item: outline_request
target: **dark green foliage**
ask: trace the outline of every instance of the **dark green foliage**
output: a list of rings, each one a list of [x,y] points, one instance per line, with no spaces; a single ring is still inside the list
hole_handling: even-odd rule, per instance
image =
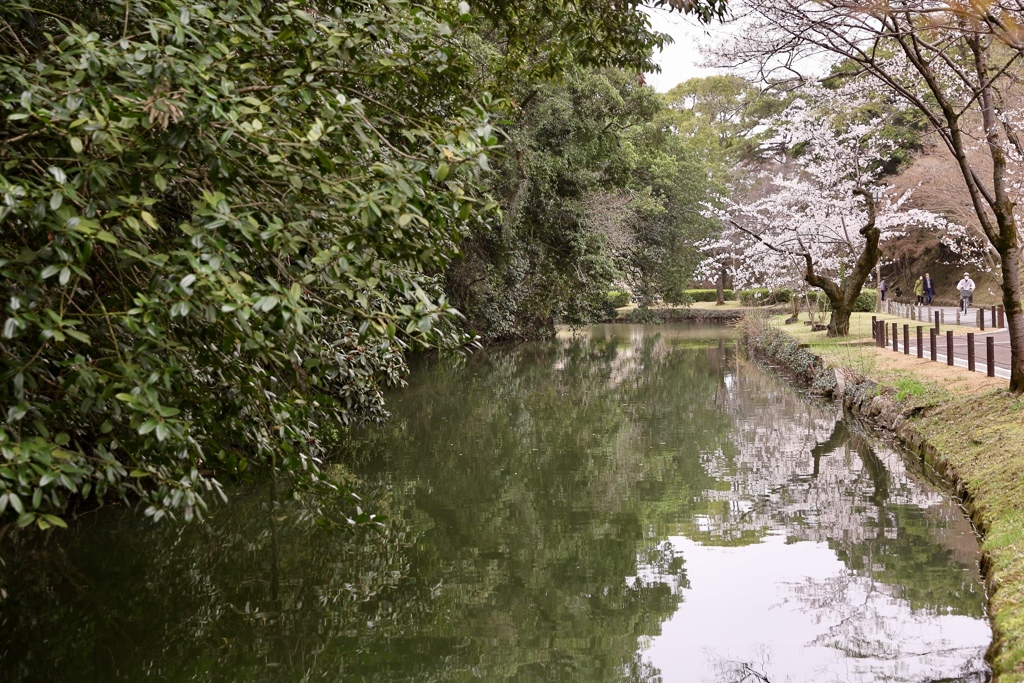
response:
[[[871,312],[876,309],[878,294],[877,290],[873,289],[862,289],[854,304],[853,310],[856,312]]]
[[[679,288],[674,288],[665,294],[664,299],[665,303],[687,306],[691,306],[695,301],[686,290],[683,290]]]
[[[687,289],[684,293],[696,302],[717,302],[717,290],[713,289]],[[723,294],[725,301],[731,301],[736,300],[736,293],[731,289],[724,289]]]
[[[661,97],[669,111],[674,126],[693,148],[700,150],[702,156],[716,173],[727,174],[733,171],[736,163],[757,158],[761,153],[761,143],[768,134],[763,130],[762,121],[784,110],[793,98],[792,94],[763,89],[744,77],[736,75],[714,75],[700,78],[693,78],[678,84]]]
[[[615,291],[608,291],[606,298],[607,302],[616,308],[627,306],[631,301],[631,296],[629,292]]]
[[[648,307],[640,306],[629,311],[621,317],[622,321],[634,324],[660,324],[664,321],[655,311]]]
[[[384,418],[383,388],[402,383],[407,350],[466,343],[440,277],[465,243],[470,263],[488,272],[494,287],[483,297],[460,297],[475,319],[486,319],[497,336],[550,328],[552,320],[584,321],[597,315],[616,269],[587,223],[581,198],[608,183],[624,186],[631,164],[619,162],[619,130],[652,117],[654,96],[624,72],[581,72],[565,87],[546,79],[578,66],[646,68],[652,48],[661,42],[635,3],[610,10],[604,5],[414,4],[401,0],[365,4],[232,0],[205,5],[178,0],[28,0],[0,8],[0,304],[4,307],[0,367],[0,453],[0,514],[17,514],[18,524],[56,525],[70,500],[139,497],[154,518],[180,510],[187,519],[203,511],[220,478],[261,469],[290,472],[294,486],[320,485],[321,434],[335,434],[353,421]],[[488,188],[508,203],[524,154],[534,188],[524,208],[496,227]],[[513,132],[497,185],[485,183],[499,139],[494,121],[511,116]],[[723,10],[716,2],[686,7],[703,18]]]
[[[4,311],[0,389],[5,421],[0,427],[0,512],[14,510],[20,524],[54,525],[69,498],[138,495],[155,518],[179,509],[187,519],[205,508],[207,494],[221,489],[215,477],[267,466],[294,472],[305,483],[318,482],[318,425],[383,417],[382,388],[401,382],[404,348],[462,342],[448,321],[453,312],[431,273],[443,267],[484,205],[474,187],[496,140],[485,105],[449,95],[466,87],[470,66],[452,50],[450,25],[460,16],[396,1],[345,7],[225,0],[212,7],[172,1],[44,2],[2,10],[0,28],[0,295]]]
[[[504,216],[499,229],[477,231],[465,247],[466,258],[447,271],[447,288],[457,306],[466,313],[473,331],[488,339],[550,336],[556,322],[582,324],[604,316],[604,291],[623,281],[642,302],[650,304],[658,297],[680,300],[682,283],[700,259],[694,245],[712,227],[701,211],[709,196],[708,170],[683,138],[671,131],[656,93],[624,70],[576,70],[563,82],[544,84],[526,95],[510,126],[504,154],[493,163],[500,176],[492,192],[502,205]]]

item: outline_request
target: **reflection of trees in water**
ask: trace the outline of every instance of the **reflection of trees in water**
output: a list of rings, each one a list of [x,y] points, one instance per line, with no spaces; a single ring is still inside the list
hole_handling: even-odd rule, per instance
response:
[[[714,670],[716,683],[772,683],[772,679],[768,675],[767,671],[771,660],[770,648],[766,645],[761,645],[756,648],[757,652],[754,658],[747,661],[736,660],[710,653],[711,665]]]
[[[844,528],[843,514],[886,520],[882,534],[853,529],[840,549],[852,566],[869,556],[864,572],[888,571],[892,562],[879,539],[902,540],[913,527],[922,543],[936,524],[900,508],[902,480],[884,468],[873,473],[850,444],[829,446],[834,420],[775,383],[735,365],[731,346],[666,329],[653,336],[601,327],[590,337],[434,360],[416,369],[411,387],[393,397],[394,419],[381,429],[360,433],[348,446],[365,466],[366,506],[381,509],[393,519],[385,537],[326,535],[308,525],[287,500],[237,496],[202,526],[152,526],[132,514],[106,514],[45,546],[24,543],[7,569],[12,597],[0,607],[6,643],[0,662],[18,680],[96,679],[295,681],[322,678],[372,682],[480,680],[653,682],[661,677],[637,652],[677,608],[687,580],[682,558],[663,538],[701,511],[708,522],[705,538],[718,541],[792,522],[801,538],[825,537],[824,528]],[[871,500],[885,471],[891,498],[882,506]],[[846,495],[846,511],[819,509]],[[764,446],[790,464],[754,455]],[[857,473],[853,484],[840,477],[843,462]],[[772,496],[783,504],[775,513],[766,506]],[[825,452],[809,455],[819,441]]]
[[[822,580],[810,580],[790,585],[786,600],[795,599],[826,628],[807,645],[828,647],[844,654],[850,663],[849,680],[866,681],[902,681],[937,680],[958,669],[962,683],[987,681],[989,671],[977,643],[962,643],[936,627],[935,610],[907,610],[902,588],[849,572]]]
[[[980,652],[966,658],[969,653],[949,651],[923,652],[912,655],[897,670],[894,675],[881,674],[876,671],[865,671],[863,666],[858,666],[856,661],[844,675],[822,671],[814,679],[815,683],[850,683],[854,681],[863,681],[871,683],[891,683],[895,681],[909,681],[935,683],[986,683],[991,679]],[[759,645],[753,657],[746,660],[739,660],[712,654],[710,664],[713,669],[715,683],[807,683],[803,681],[798,682],[785,675],[774,674],[770,646]],[[934,666],[917,666],[916,659],[929,659]],[[948,655],[953,655],[947,668],[940,668]],[[929,669],[935,672],[929,676]],[[874,653],[866,656],[879,656]]]
[[[525,345],[498,353],[484,352],[468,359],[450,359],[419,370],[420,385],[396,397],[396,422],[357,441],[371,461],[388,462],[387,473],[415,482],[415,523],[425,529],[425,539],[451,564],[435,569],[444,580],[440,599],[451,599],[469,649],[488,661],[481,671],[488,681],[525,676],[522,666],[509,669],[505,657],[529,657],[551,677],[555,652],[585,680],[618,680],[635,660],[639,641],[658,633],[661,621],[675,611],[685,576],[681,558],[670,547],[645,533],[649,511],[667,497],[687,498],[711,483],[695,459],[679,458],[680,448],[697,438],[709,448],[725,442],[729,421],[713,405],[718,378],[705,359],[719,344],[645,335],[636,338],[610,335],[606,338],[576,337],[558,343]],[[396,443],[416,444],[396,455]],[[454,425],[450,430],[436,430],[438,424]]]
[[[357,536],[325,533],[302,518],[299,508],[277,495],[238,493],[230,506],[217,507],[204,525],[156,525],[127,510],[106,510],[43,545],[23,537],[8,548],[10,597],[0,607],[5,639],[0,661],[10,681],[123,680],[285,681],[312,678],[342,670],[365,650],[363,641],[379,631],[404,632],[431,608],[428,590],[415,589],[404,597],[400,611],[390,602],[409,575],[409,545],[416,540],[403,528]]]
[[[852,571],[890,586],[893,593],[905,599],[916,609],[981,616],[984,602],[978,587],[975,539],[959,508],[929,487],[922,486],[897,452],[877,448],[870,439],[855,431],[830,407],[820,407],[778,387],[776,379],[740,364],[723,385],[730,387],[726,408],[734,422],[734,451],[712,451],[703,455],[708,471],[718,480],[728,484],[707,492],[707,512],[696,517],[694,538],[715,544],[745,544],[774,529],[784,529],[790,539],[828,543]],[[949,533],[950,524],[955,524],[960,533]]]
[[[26,545],[10,568],[12,597],[0,613],[8,637],[1,664],[19,680],[98,679],[139,679],[285,681],[321,678],[366,681],[656,681],[660,675],[638,652],[678,605],[686,574],[679,554],[647,533],[648,513],[667,496],[686,498],[711,485],[698,463],[678,458],[680,445],[696,438],[705,449],[727,444],[728,419],[713,408],[717,381],[706,360],[718,345],[666,337],[579,339],[565,343],[535,344],[435,362],[419,369],[409,390],[394,397],[395,420],[350,444],[366,467],[365,481],[381,481],[381,491],[366,490],[366,506],[386,511],[393,521],[385,537],[326,535],[298,519],[292,503],[237,495],[230,507],[217,508],[205,526],[151,526],[140,518],[117,511],[81,526],[51,547]],[[28,571],[46,564],[51,571]]]

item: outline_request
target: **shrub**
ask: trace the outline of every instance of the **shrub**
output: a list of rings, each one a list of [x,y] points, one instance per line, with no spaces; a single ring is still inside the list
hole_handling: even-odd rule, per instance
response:
[[[873,289],[862,289],[862,290],[854,305],[854,311],[859,312],[871,312],[875,310],[878,294],[877,290]]]
[[[684,292],[695,302],[713,302],[717,301],[717,289],[689,289]],[[731,301],[736,299],[736,293],[731,289],[724,289],[724,300]]]
[[[222,494],[219,478],[276,470],[295,488],[329,486],[318,466],[330,454],[319,440],[318,427],[385,418],[383,390],[402,383],[407,348],[457,345],[456,316],[431,273],[443,271],[484,206],[476,200],[488,150],[498,142],[483,106],[418,113],[443,70],[446,78],[462,78],[449,53],[450,16],[388,0],[323,14],[281,2],[137,0],[82,4],[81,24],[56,20],[54,12],[0,4],[0,158],[0,300],[4,319],[0,344],[0,522],[57,526],[69,501],[132,497],[154,519],[176,513],[189,520]]]
[[[664,300],[666,303],[680,305],[686,307],[690,306],[696,301],[687,290],[676,290],[676,291],[665,294]]]
[[[663,321],[661,317],[650,308],[642,307],[638,307],[628,312],[623,318],[624,321],[636,324],[661,324]]]
[[[629,292],[612,290],[607,293],[606,300],[612,307],[617,308],[627,306],[631,300],[631,296]]]

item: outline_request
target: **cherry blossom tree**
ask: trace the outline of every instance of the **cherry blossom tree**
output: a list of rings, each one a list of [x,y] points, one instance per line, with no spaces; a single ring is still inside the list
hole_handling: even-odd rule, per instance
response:
[[[879,135],[883,120],[845,121],[863,96],[851,88],[835,91],[810,86],[783,114],[767,123],[776,132],[762,146],[764,156],[762,168],[737,185],[717,213],[725,227],[722,236],[701,246],[712,256],[706,264],[708,272],[728,263],[737,286],[796,287],[803,283],[822,290],[832,308],[828,336],[847,336],[855,302],[881,255],[879,241],[900,235],[913,226],[940,229],[953,248],[968,235],[966,229],[930,212],[906,207],[910,192],[877,207],[871,191],[879,185],[881,170],[894,145]]]
[[[867,76],[923,114],[950,154],[962,178],[981,229],[999,255],[1003,305],[1007,312],[1011,346],[1010,391],[1024,394],[1024,308],[1022,304],[1020,217],[1015,209],[1020,197],[1024,151],[1019,104],[1012,88],[1024,57],[1023,41],[1024,7],[1016,2],[933,2],[929,0],[903,0],[891,3],[868,0],[740,0],[729,5],[742,30],[731,32],[735,39],[719,51],[720,65],[755,67],[762,77],[806,77],[809,71],[819,71],[823,60],[844,61],[852,66],[847,77]],[[982,155],[971,154],[976,147]]]

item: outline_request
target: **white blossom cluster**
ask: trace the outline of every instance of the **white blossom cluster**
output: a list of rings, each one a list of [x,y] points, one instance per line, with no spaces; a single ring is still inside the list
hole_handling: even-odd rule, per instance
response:
[[[774,134],[763,143],[760,167],[732,185],[731,196],[722,198],[720,207],[707,207],[707,211],[721,220],[724,229],[720,237],[700,245],[707,256],[700,273],[714,278],[723,267],[732,275],[735,287],[799,288],[805,268],[804,254],[812,255],[816,272],[840,281],[864,248],[865,238],[859,231],[869,219],[865,197],[854,192],[860,188],[875,195],[876,223],[884,240],[905,235],[909,229],[928,229],[940,232],[942,242],[958,253],[971,238],[968,229],[929,211],[906,207],[911,191],[890,198],[891,189],[879,185],[880,170],[895,146],[879,134],[885,122],[879,119],[863,122],[850,119],[850,113],[865,103],[866,94],[851,86],[837,91],[810,85],[783,113],[764,123]]]

